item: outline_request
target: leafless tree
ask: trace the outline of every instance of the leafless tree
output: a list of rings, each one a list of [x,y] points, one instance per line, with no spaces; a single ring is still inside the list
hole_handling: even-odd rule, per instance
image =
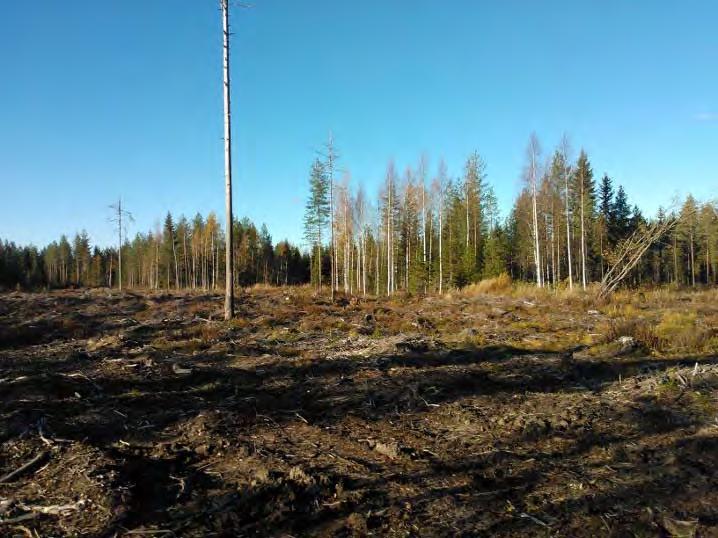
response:
[[[127,221],[134,222],[132,214],[128,211],[122,208],[122,201],[120,196],[117,203],[109,206],[109,207],[113,212],[109,220],[117,225],[118,237],[118,289],[122,290],[122,255],[123,233],[123,219]]]
[[[538,223],[537,196],[537,184],[539,172],[539,166],[540,148],[538,139],[535,133],[531,133],[527,150],[527,160],[526,179],[531,190],[532,202],[532,221],[534,245],[534,257],[536,276],[536,282],[538,287],[542,287],[543,283],[541,262]]]
[[[231,137],[230,65],[230,37],[229,14],[229,0],[220,0],[222,11],[223,37],[223,89],[224,111],[224,145],[225,167],[225,198],[226,220],[225,243],[225,293],[224,316],[227,321],[234,316],[234,289],[233,226],[232,203],[232,170]]]

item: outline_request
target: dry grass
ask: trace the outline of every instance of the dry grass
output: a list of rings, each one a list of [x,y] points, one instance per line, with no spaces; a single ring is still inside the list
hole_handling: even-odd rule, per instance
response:
[[[718,336],[715,329],[711,328],[695,311],[682,312],[673,310],[665,312],[657,319],[653,317],[639,317],[632,305],[624,305],[618,310],[622,316],[611,319],[609,328],[606,332],[606,340],[611,341],[623,336],[630,336],[644,348],[654,353],[665,354],[694,353],[718,353]]]
[[[512,281],[509,275],[505,273],[499,274],[499,276],[487,279],[484,279],[477,283],[465,287],[460,290],[460,295],[471,297],[473,296],[487,294],[504,294],[510,290],[512,286]]]

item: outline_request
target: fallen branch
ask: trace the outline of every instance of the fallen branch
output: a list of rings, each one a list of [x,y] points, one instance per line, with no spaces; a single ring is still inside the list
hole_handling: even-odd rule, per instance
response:
[[[47,506],[35,505],[30,506],[19,503],[16,505],[27,513],[12,518],[4,519],[0,519],[0,525],[3,525],[17,523],[35,518],[41,515],[55,515],[62,516],[69,512],[78,510],[84,506],[86,502],[85,500],[80,500],[75,503],[60,505],[51,505]]]
[[[26,513],[19,516],[13,518],[5,519],[0,520],[0,525],[11,524],[17,523],[25,521],[36,518],[41,514],[35,513],[29,512],[31,513]]]
[[[49,456],[49,452],[43,451],[31,460],[24,464],[19,468],[0,478],[0,483],[5,483],[11,481],[17,477],[28,471],[35,466],[39,464],[44,462]]]
[[[539,525],[550,529],[550,525],[547,523],[530,514],[526,513],[521,513],[520,516],[522,518],[526,518]]]
[[[19,507],[27,511],[47,515],[62,515],[68,512],[77,510],[81,508],[85,505],[86,501],[82,499],[74,503],[59,505],[51,505],[47,506],[37,505],[30,505],[18,504]]]

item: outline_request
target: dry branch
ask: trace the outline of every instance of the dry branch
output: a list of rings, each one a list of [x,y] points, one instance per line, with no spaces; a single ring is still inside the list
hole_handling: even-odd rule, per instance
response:
[[[49,455],[49,452],[43,451],[31,460],[24,464],[20,467],[6,475],[0,478],[0,483],[5,483],[11,481],[22,474],[29,470],[35,466],[45,461]]]

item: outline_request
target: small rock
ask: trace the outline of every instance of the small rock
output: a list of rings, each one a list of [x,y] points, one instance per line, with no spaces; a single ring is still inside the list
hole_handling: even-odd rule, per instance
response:
[[[633,337],[629,336],[623,336],[618,338],[616,342],[620,348],[618,352],[619,354],[623,354],[631,351],[637,347],[637,343]]]

